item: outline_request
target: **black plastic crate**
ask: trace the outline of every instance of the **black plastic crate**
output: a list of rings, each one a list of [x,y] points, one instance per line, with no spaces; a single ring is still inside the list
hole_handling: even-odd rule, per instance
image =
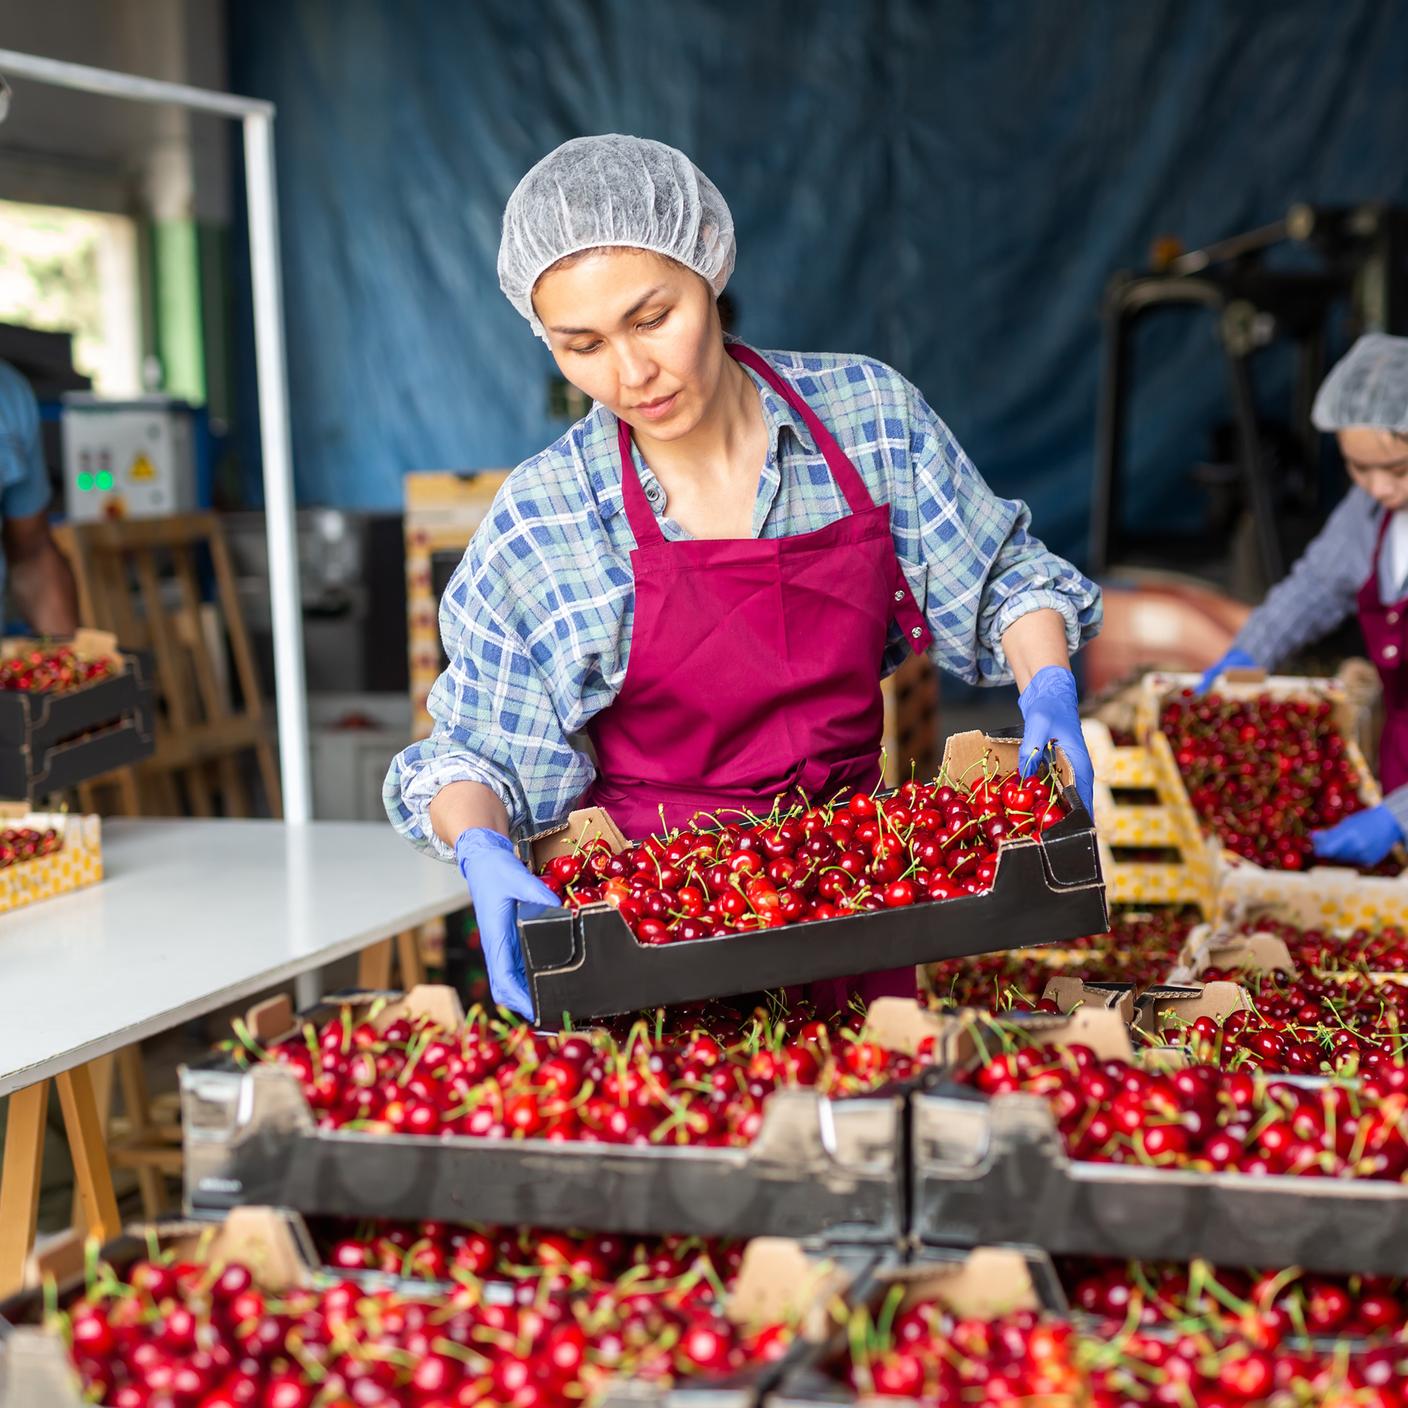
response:
[[[1093,821],[1071,785],[1061,791],[1068,815],[1039,838],[1023,838],[1003,843],[990,892],[722,937],[648,945],[638,942],[616,910],[606,903],[553,910],[519,924],[527,979],[537,1020],[554,1026],[566,1014],[577,1020],[854,975],[859,973],[1064,941],[1106,930],[1108,911]],[[979,738],[983,746],[1016,754],[1012,740],[961,734],[949,744]]]
[[[186,1211],[196,1217],[219,1217],[240,1204],[270,1204],[313,1214],[529,1225],[638,1234],[769,1235],[896,1246],[907,1232],[907,1098],[919,1077],[860,1095],[832,1099],[808,1088],[774,1090],[765,1103],[758,1136],[746,1147],[635,1146],[583,1140],[497,1139],[460,1135],[424,1136],[319,1128],[296,1075],[274,1062],[243,1069],[223,1052],[181,1070]],[[273,1042],[348,1005],[378,1003],[382,1022],[396,1015],[426,1016],[452,1030],[462,1021],[456,996],[444,987],[426,986],[406,994],[346,993],[295,1019],[287,999],[275,999],[249,1013],[249,1028],[259,1041]],[[943,1027],[912,1004],[890,999],[871,1016],[873,1037],[902,1051]]]
[[[1052,1252],[1184,1262],[1200,1256],[1221,1265],[1300,1266],[1309,1270],[1400,1275],[1408,1261],[1408,1185],[1383,1181],[1202,1172],[1072,1160],[1045,1099],[1022,1091],[987,1097],[932,1073],[910,1103],[912,1158],[912,1233],[919,1242],[953,1248],[1005,1241],[1040,1246]]]
[[[832,1101],[806,1090],[776,1092],[767,1100],[761,1128],[753,1143],[744,1148],[638,1147],[597,1143],[416,1136],[319,1130],[294,1076],[271,1066],[242,1072],[223,1058],[181,1072],[186,1208],[192,1216],[217,1217],[243,1203],[267,1203],[311,1213],[534,1225],[640,1234],[831,1236],[838,1239],[893,1244],[905,1233],[904,1093],[899,1090]]]
[[[0,691],[0,798],[33,801],[151,756],[155,745],[155,714],[149,660],[141,654],[118,652],[125,668],[122,673],[67,692],[53,694]]]

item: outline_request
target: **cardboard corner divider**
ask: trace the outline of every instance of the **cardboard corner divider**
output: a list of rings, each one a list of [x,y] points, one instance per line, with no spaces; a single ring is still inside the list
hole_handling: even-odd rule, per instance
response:
[[[1068,816],[1041,836],[1003,842],[992,887],[985,893],[737,934],[652,945],[640,944],[619,914],[605,902],[574,909],[556,909],[519,923],[527,980],[538,1022],[555,1024],[563,1016],[582,1019],[855,975],[859,973],[1072,939],[1104,931],[1109,919],[1095,827],[1074,789],[1068,760],[1057,754],[1057,768]],[[539,872],[555,857],[600,838],[615,852],[630,844],[601,808],[572,813],[564,824],[521,843],[525,859]],[[1016,770],[1018,741],[973,731],[949,737],[941,771],[952,777],[962,777],[988,758],[999,771]]]
[[[1069,1014],[1079,1008],[1110,1009],[1116,1011],[1125,1022],[1132,1023],[1134,1018],[1134,984],[1115,982],[1088,981],[1076,976],[1057,975],[1049,979],[1042,994],[1043,999],[1055,1002],[1063,1013]]]
[[[0,689],[0,797],[30,802],[148,758],[155,749],[155,703],[147,664],[141,656],[122,651],[110,632],[82,629],[68,642],[41,642],[24,637],[0,640],[0,658],[33,646],[69,643],[81,660],[107,659],[111,672],[107,677],[55,694]]]
[[[15,862],[0,869],[0,915],[98,882],[103,878],[101,838],[101,820],[98,816],[58,812],[31,812],[25,803],[0,803],[0,831],[16,828],[59,831],[61,841],[59,849],[49,854]]]

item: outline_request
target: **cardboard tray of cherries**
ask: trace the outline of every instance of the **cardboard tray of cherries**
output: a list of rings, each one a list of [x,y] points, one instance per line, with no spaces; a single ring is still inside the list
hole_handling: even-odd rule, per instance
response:
[[[186,1211],[206,1218],[251,1201],[335,1216],[396,1216],[646,1233],[813,1236],[893,1245],[907,1230],[905,1100],[927,1066],[944,1058],[957,1024],[901,999],[883,999],[843,1024],[735,1016],[733,1032],[711,1011],[693,1027],[673,1013],[635,1022],[622,1034],[598,1030],[545,1034],[474,1011],[466,1017],[452,988],[423,986],[401,995],[354,994],[297,1018],[284,997],[252,1010],[226,1051],[181,1071]]]
[[[1408,1101],[1392,1065],[1348,1079],[1286,1075],[1192,1064],[1185,1052],[1154,1051],[1136,1059],[1125,1023],[1117,1011],[1083,1008],[1064,1017],[1039,1015],[975,1022],[949,1046],[955,1064],[930,1073],[910,1102],[912,1162],[912,1231],[919,1243],[955,1247],[992,1243],[1030,1244],[1056,1252],[1268,1266],[1296,1265],[1313,1270],[1395,1274],[1408,1262]]]
[[[1318,873],[1291,885],[1312,890],[1321,880],[1357,873],[1316,861],[1309,836],[1381,801],[1381,792],[1356,742],[1356,712],[1337,680],[1292,676],[1269,676],[1260,669],[1228,670],[1204,696],[1197,696],[1198,675],[1151,673],[1143,679],[1138,708],[1139,733],[1180,779],[1204,834],[1213,837],[1233,865],[1287,877],[1312,869]],[[1404,855],[1400,847],[1376,872],[1396,877],[1403,868]]]
[[[0,643],[0,797],[31,801],[148,757],[154,749],[154,694],[142,656],[119,650],[111,633],[84,629],[67,642],[9,638]]]
[[[628,842],[599,808],[575,813],[566,824],[524,844],[533,867],[565,905],[519,924],[527,981],[539,1022],[592,1018],[1075,938],[1107,928],[1105,891],[1093,823],[1072,785],[1069,764],[1058,752],[1053,770],[1024,783],[1016,775],[1018,740],[968,732],[948,739],[939,778],[930,783],[911,782],[885,795],[859,794],[807,809]]]
[[[453,1279],[409,1275],[394,1282],[324,1263],[301,1218],[286,1211],[254,1206],[235,1210],[218,1225],[166,1221],[137,1227],[86,1256],[72,1233],[38,1258],[36,1285],[0,1304],[0,1408],[123,1408],[139,1403],[313,1408],[314,1404],[582,1403],[590,1408],[754,1408],[795,1362],[807,1358],[856,1299],[871,1294],[878,1249],[823,1248],[776,1237],[712,1244],[676,1235],[631,1245],[597,1235],[534,1239],[534,1229],[426,1226],[407,1248],[411,1260],[440,1245],[456,1258]]]

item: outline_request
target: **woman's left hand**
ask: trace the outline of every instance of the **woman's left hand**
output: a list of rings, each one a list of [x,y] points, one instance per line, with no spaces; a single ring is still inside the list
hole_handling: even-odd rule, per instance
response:
[[[1049,664],[1037,671],[1018,697],[1025,727],[1019,754],[1019,774],[1025,779],[1035,771],[1050,742],[1058,744],[1071,763],[1078,794],[1093,818],[1093,792],[1094,770],[1082,732],[1075,679],[1070,669]]]

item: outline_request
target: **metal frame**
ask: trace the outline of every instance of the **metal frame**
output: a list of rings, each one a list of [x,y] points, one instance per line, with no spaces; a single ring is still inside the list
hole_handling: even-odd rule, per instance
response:
[[[148,103],[173,105],[240,121],[243,127],[258,391],[275,668],[275,684],[284,818],[298,824],[312,819],[306,694],[296,542],[273,137],[274,105],[270,102],[0,49],[0,75],[18,76],[64,88]]]

